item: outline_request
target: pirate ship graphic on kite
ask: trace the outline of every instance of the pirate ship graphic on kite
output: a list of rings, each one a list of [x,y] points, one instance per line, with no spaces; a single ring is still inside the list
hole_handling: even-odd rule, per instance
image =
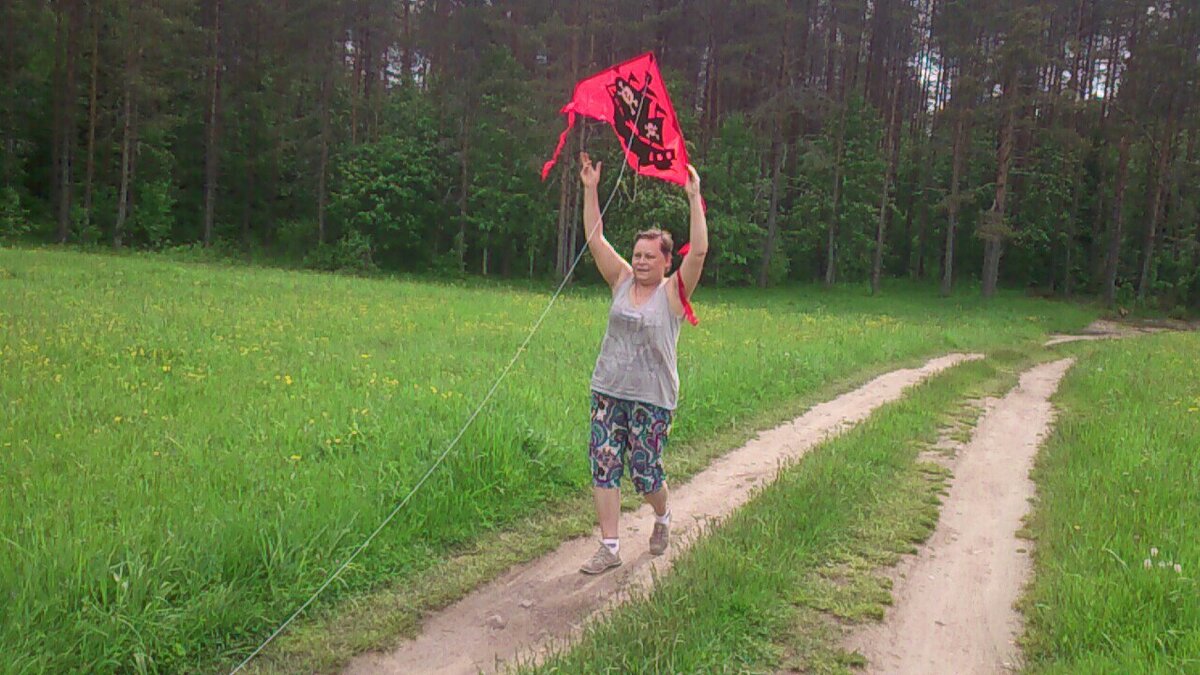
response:
[[[614,105],[613,124],[619,136],[627,140],[628,149],[638,158],[638,168],[653,166],[660,170],[670,170],[676,157],[676,150],[663,146],[663,133],[667,120],[666,112],[658,104],[649,88],[653,77],[648,71],[644,76],[645,84],[638,90],[634,90],[637,83],[636,76],[631,74],[628,79],[618,76],[615,82],[607,86]]]
[[[656,177],[684,186],[688,179],[688,158],[681,130],[653,54],[647,53],[598,73],[578,83],[571,101],[560,110],[568,116],[568,127],[562,133],[553,156],[543,167],[542,178],[546,178],[564,146],[578,114],[611,124],[622,145],[627,161],[638,174]]]

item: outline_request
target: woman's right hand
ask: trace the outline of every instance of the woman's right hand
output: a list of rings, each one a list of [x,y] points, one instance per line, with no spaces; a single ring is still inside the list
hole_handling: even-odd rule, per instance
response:
[[[581,168],[580,175],[582,184],[587,188],[594,188],[598,186],[602,166],[602,162],[597,162],[594,167],[586,151],[580,154]]]

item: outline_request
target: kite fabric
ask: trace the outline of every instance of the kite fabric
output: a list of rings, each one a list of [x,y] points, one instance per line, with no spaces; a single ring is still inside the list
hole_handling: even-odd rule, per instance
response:
[[[542,177],[544,181],[558,159],[578,114],[610,123],[619,138],[629,164],[639,174],[658,178],[684,186],[688,180],[688,160],[683,136],[653,53],[647,53],[610,68],[577,83],[571,102],[560,109],[568,118],[567,129],[563,131],[552,157],[542,168]]]
[[[684,316],[691,325],[696,326],[699,322],[688,299],[684,281],[678,270],[675,274],[677,279],[678,289],[678,295],[684,312]],[[685,257],[690,250],[690,243],[685,245],[679,250],[680,257]]]

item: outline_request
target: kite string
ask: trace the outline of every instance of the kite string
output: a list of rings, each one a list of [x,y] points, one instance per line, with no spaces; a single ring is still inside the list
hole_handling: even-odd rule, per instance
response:
[[[584,244],[579,250],[572,263],[547,305],[533,325],[522,343],[485,396],[451,442],[404,498],[379,525],[351,554],[333,574],[329,576],[305,602],[248,656],[231,671],[230,675],[238,673],[312,604],[327,587],[341,575],[358,556],[407,504],[454,448],[492,397],[526,348],[563,290],[588,247],[588,242],[602,225],[604,215],[616,194],[629,161],[622,161],[620,170],[611,192],[600,213],[600,217],[586,237]],[[648,88],[643,91],[634,119],[635,125],[626,141],[626,148],[631,143]]]

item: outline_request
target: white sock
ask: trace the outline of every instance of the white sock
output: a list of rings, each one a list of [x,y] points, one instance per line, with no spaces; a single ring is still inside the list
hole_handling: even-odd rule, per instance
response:
[[[660,516],[655,516],[656,523],[666,525],[670,525],[671,511],[668,509],[664,515]]]
[[[613,539],[603,538],[602,543],[615,555],[619,554],[620,545],[618,538],[611,538]]]

